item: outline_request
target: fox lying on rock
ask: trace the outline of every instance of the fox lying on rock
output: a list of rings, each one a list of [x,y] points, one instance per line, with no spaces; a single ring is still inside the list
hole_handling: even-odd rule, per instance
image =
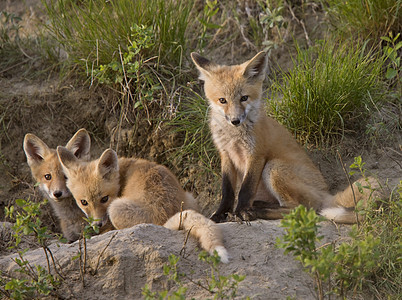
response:
[[[67,186],[76,200],[77,204],[87,216],[97,220],[95,224],[102,228],[109,226],[116,229],[128,228],[141,223],[151,223],[175,230],[185,229],[190,230],[190,234],[199,239],[201,246],[212,254],[216,250],[222,262],[227,263],[229,259],[228,254],[223,244],[221,232],[215,223],[196,211],[197,207],[195,200],[191,194],[183,190],[175,176],[166,167],[143,159],[118,157],[115,151],[111,149],[105,150],[99,159],[89,162],[82,162],[71,152],[67,148],[59,146],[57,152],[64,171],[68,179]],[[185,210],[181,212],[181,204]]]

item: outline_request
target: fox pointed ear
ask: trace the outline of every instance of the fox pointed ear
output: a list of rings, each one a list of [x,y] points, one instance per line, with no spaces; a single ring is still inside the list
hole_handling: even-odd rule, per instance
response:
[[[264,80],[266,75],[267,63],[267,56],[265,52],[261,51],[251,59],[248,61],[242,64],[244,67],[244,71],[243,76],[251,80]]]
[[[215,66],[215,64],[206,58],[195,52],[191,52],[191,57],[193,61],[200,73],[199,79],[204,81],[209,77],[211,76],[211,72],[210,74],[211,68],[213,66]]]
[[[99,173],[102,177],[107,177],[114,172],[118,172],[119,170],[118,159],[117,155],[115,151],[109,148],[110,149],[105,150],[101,156],[99,160],[97,168]]]
[[[27,158],[28,165],[31,166],[36,163],[40,163],[44,158],[50,151],[50,148],[39,138],[33,134],[27,133],[24,138],[23,148]]]
[[[76,157],[80,159],[87,160],[87,162],[90,158],[90,150],[91,142],[90,137],[86,129],[82,128],[83,129],[78,130],[66,145],[66,148],[72,152]]]
[[[78,164],[78,159],[71,151],[66,148],[62,146],[58,146],[57,149],[57,154],[60,162],[62,166],[63,170],[67,176],[68,178],[71,171],[71,170],[75,169]]]

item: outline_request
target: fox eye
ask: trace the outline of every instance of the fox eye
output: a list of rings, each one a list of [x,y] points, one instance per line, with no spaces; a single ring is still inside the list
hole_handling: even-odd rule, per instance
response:
[[[224,98],[219,98],[219,102],[222,104],[228,103],[227,102],[225,98]]]
[[[240,100],[242,102],[243,102],[247,101],[249,96],[245,95],[241,97]]]
[[[44,176],[46,180],[51,180],[52,177],[51,174],[45,174]]]
[[[88,202],[87,201],[83,199],[82,201],[81,199],[81,203],[83,206],[87,206],[88,204]]]
[[[64,175],[64,179],[67,180],[68,179],[67,176]]]
[[[107,202],[109,197],[107,196],[103,196],[105,197],[101,198],[100,202],[102,203],[106,203]]]

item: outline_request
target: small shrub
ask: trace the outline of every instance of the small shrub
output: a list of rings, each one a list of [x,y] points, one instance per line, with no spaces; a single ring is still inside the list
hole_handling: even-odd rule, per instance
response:
[[[287,127],[302,141],[318,145],[331,143],[349,129],[349,122],[353,121],[362,123],[370,112],[370,108],[375,104],[379,104],[381,97],[379,90],[381,86],[380,77],[383,58],[377,58],[371,53],[365,54],[361,44],[352,45],[348,41],[337,46],[334,41],[320,43],[306,50],[302,50],[297,46],[297,56],[294,62],[295,67],[287,73],[282,72],[282,79],[274,78],[271,88],[271,94],[268,103],[272,116]]]
[[[46,202],[36,203],[22,199],[17,199],[16,203],[22,210],[17,211],[14,206],[6,209],[6,216],[15,222],[12,228],[14,232],[15,243],[11,247],[17,247],[20,243],[23,237],[28,235],[32,235],[36,238],[36,242],[42,247],[46,258],[47,265],[47,269],[39,265],[31,266],[28,260],[24,259],[24,254],[29,249],[18,251],[18,257],[13,259],[18,266],[16,272],[22,273],[25,279],[11,278],[7,278],[3,275],[0,281],[3,286],[0,287],[4,295],[13,299],[17,299],[34,298],[40,296],[57,295],[56,289],[62,278],[57,269],[56,263],[52,253],[48,246],[49,240],[52,236],[47,233],[47,228],[43,226],[39,217],[41,213],[40,207]],[[51,275],[51,265],[56,273]]]
[[[142,293],[147,300],[160,299],[167,299],[171,300],[180,299],[186,299],[186,293],[188,288],[184,287],[182,279],[187,279],[192,283],[210,292],[214,299],[235,299],[237,294],[238,284],[243,281],[246,277],[237,274],[233,274],[226,276],[221,275],[219,269],[220,257],[215,250],[214,255],[209,255],[206,251],[202,251],[199,256],[199,260],[206,262],[210,267],[210,274],[206,274],[205,280],[196,282],[186,273],[180,273],[177,265],[180,258],[172,254],[169,257],[169,263],[163,266],[163,273],[167,278],[167,282],[177,287],[178,288],[173,288],[159,292],[152,292],[147,284],[142,289]]]
[[[319,247],[315,244],[321,240],[323,236],[317,236],[318,222],[323,219],[317,216],[313,210],[308,210],[302,206],[298,207],[281,221],[281,226],[285,228],[285,235],[277,240],[277,246],[285,249],[285,253],[292,253],[303,265],[306,269],[316,280],[320,299],[324,299],[326,295],[336,294],[345,298],[352,292],[355,297],[358,292],[367,293],[367,290],[373,290],[381,298],[397,298],[401,293],[400,283],[402,279],[400,254],[402,233],[400,229],[400,217],[402,213],[402,180],[397,188],[397,194],[392,193],[388,200],[379,204],[372,202],[365,210],[365,218],[359,227],[353,226],[349,234],[350,238],[341,243],[337,242],[328,243]],[[363,161],[358,156],[350,168],[359,170],[362,176],[366,179],[366,172]],[[373,191],[373,187],[369,185],[364,187],[360,186],[357,188],[367,188]]]
[[[351,290],[355,292],[362,289],[364,279],[375,273],[378,266],[378,260],[379,254],[378,250],[379,240],[369,233],[363,237],[357,235],[357,230],[354,226],[350,233],[351,241],[342,243],[338,246],[332,243],[318,248],[316,242],[321,240],[324,236],[317,236],[318,228],[317,222],[324,220],[317,215],[313,209],[308,210],[303,206],[299,206],[281,221],[281,226],[285,228],[285,234],[282,239],[278,238],[277,243],[278,247],[285,249],[285,253],[292,253],[296,259],[300,261],[309,273],[316,279],[319,299],[324,299],[325,294],[329,294],[334,293],[341,296],[346,297],[347,291]],[[329,288],[324,288],[326,283]]]

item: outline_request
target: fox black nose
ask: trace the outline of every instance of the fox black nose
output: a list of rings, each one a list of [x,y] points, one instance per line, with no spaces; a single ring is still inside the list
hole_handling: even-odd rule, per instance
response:
[[[103,226],[103,222],[101,221],[96,221],[92,222],[92,225],[94,225],[100,228]]]
[[[238,119],[234,119],[230,121],[232,122],[231,123],[236,126],[240,124],[240,120]]]
[[[56,191],[52,194],[57,198],[60,198],[62,196],[62,192],[60,191]]]

